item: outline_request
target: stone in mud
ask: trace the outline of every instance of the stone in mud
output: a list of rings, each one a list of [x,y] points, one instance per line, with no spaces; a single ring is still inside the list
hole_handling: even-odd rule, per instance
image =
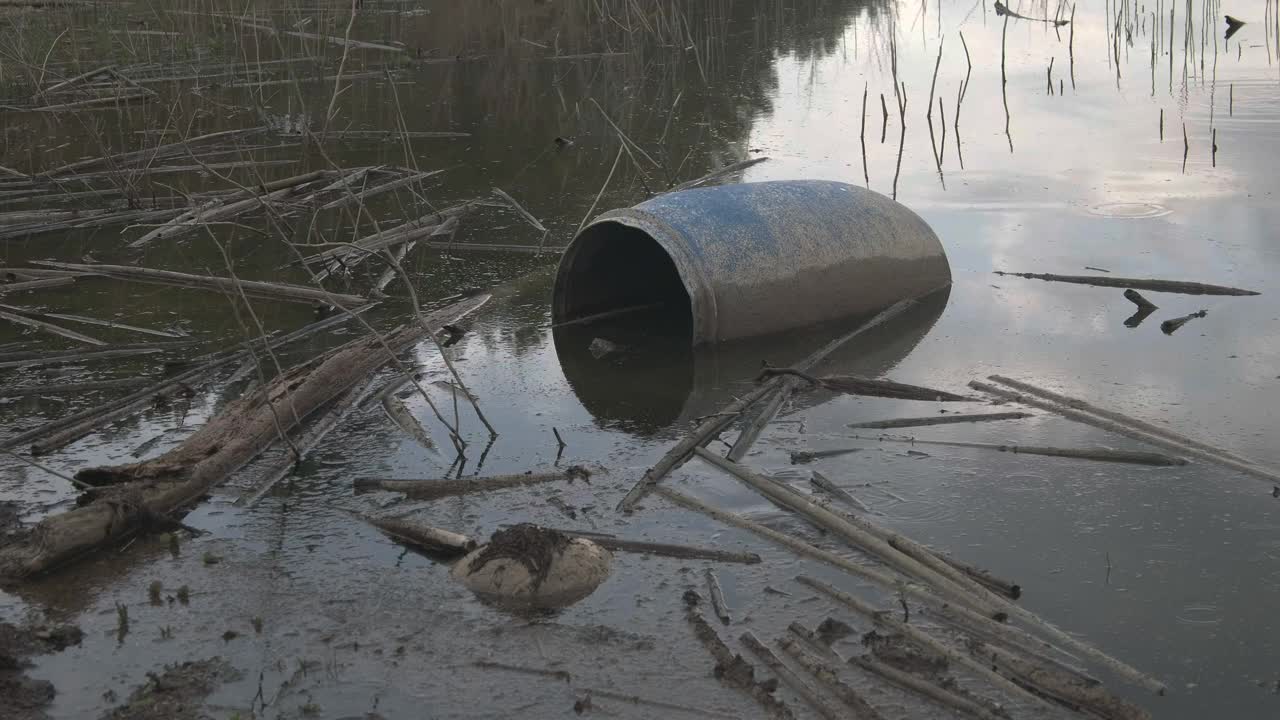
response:
[[[618,354],[622,352],[624,348],[617,344],[605,339],[597,337],[593,339],[587,349],[596,360],[601,360],[609,356]]]
[[[489,542],[466,555],[453,566],[450,575],[483,599],[503,604],[542,608],[555,608],[567,606],[589,596],[609,574],[612,557],[607,550],[586,539],[575,538],[530,524],[521,524],[495,533]]]

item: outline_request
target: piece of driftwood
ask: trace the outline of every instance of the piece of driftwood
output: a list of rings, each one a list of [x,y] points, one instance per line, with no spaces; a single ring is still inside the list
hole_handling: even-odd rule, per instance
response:
[[[449,557],[464,555],[477,547],[477,542],[468,536],[434,527],[405,518],[378,518],[361,515],[360,518],[372,525],[397,542],[421,549],[429,553]]]
[[[71,394],[133,388],[151,382],[148,378],[125,378],[117,380],[70,383],[52,383],[44,385],[0,386],[0,398],[13,397],[22,397],[44,395]]]
[[[727,604],[723,596],[723,592],[720,585],[717,577],[709,567],[704,573],[708,588],[708,591],[714,613],[724,625],[729,625],[732,621],[732,617]]]
[[[807,682],[783,663],[780,658],[751,632],[746,630],[739,638],[741,643],[758,657],[771,672],[801,697],[821,716],[829,720],[843,720],[844,714],[832,705]]]
[[[751,470],[699,448],[695,452],[702,459],[737,478],[772,501],[799,514],[814,524],[836,535],[855,547],[871,554],[895,569],[926,584],[944,597],[989,616],[998,614],[997,606],[958,582],[927,566],[919,560],[892,547],[882,538],[868,531],[865,525],[855,523],[820,506],[797,493]]]
[[[791,374],[782,378],[769,402],[762,404],[756,414],[745,423],[728,454],[728,458],[736,462],[744,457],[764,429],[773,419],[784,404],[790,400],[794,393],[805,381]],[[887,308],[849,333],[838,338],[804,359],[792,369],[805,373],[836,349],[860,335],[884,324],[905,312],[917,303],[913,300],[903,300]],[[771,378],[770,383],[777,382]]]
[[[1207,310],[1202,310],[1183,316],[1163,321],[1160,326],[1161,331],[1166,335],[1170,335],[1187,323],[1196,318],[1202,318],[1207,316]]]
[[[746,169],[770,159],[766,156],[736,162],[695,179],[674,186],[667,192],[675,192],[700,186]]]
[[[1012,653],[1016,653],[1036,663],[1072,677],[1074,682],[1084,685],[1100,685],[1101,681],[1089,675],[1079,667],[1069,663],[1079,662],[1077,658],[1015,627],[1007,624],[989,622],[982,618],[956,611],[955,606],[933,606],[925,609],[925,613],[931,618],[956,630],[964,635]],[[1070,660],[1054,658],[1050,653],[1055,653]]]
[[[854,435],[855,439],[884,442],[966,448],[985,449],[1016,454],[1027,454],[1129,464],[1135,464],[1153,466],[1184,466],[1188,462],[1183,458],[1156,453],[1133,451],[1122,451],[1103,448],[1067,448],[972,442],[927,440],[918,438],[866,437]]]
[[[1051,274],[1004,272],[996,270],[995,274],[1003,276],[1013,276],[1031,279],[1116,288],[1137,289],[1159,292],[1199,295],[1252,296],[1261,294],[1258,292],[1230,287],[1191,282],[1113,277],[1109,276],[1072,276]]]
[[[462,480],[435,479],[419,480],[403,480],[372,478],[358,478],[352,483],[356,493],[379,491],[398,492],[413,500],[432,500],[447,497],[562,481],[589,480],[594,471],[580,466],[572,466],[564,470],[546,473],[531,473],[495,476]]]
[[[503,200],[522,218],[534,228],[545,235],[549,232],[538,219],[526,210],[523,206],[507,193],[500,188],[494,187],[492,190],[493,194]]]
[[[73,340],[95,346],[103,346],[108,345],[105,341],[78,333],[42,319],[36,314],[21,314],[0,309],[0,318],[13,323],[35,328]]]
[[[26,351],[0,354],[0,369],[53,366],[67,364],[74,364],[142,355],[177,351],[190,346],[191,342],[176,342],[174,343],[122,346],[112,346],[108,349],[95,351],[62,351],[48,352]]]
[[[869,512],[869,508],[863,503],[820,473],[816,471],[811,471],[810,483],[815,487],[829,495],[862,512]]]
[[[733,653],[703,616],[700,610],[701,598],[696,592],[688,591],[684,595],[686,619],[692,627],[696,638],[708,650],[714,661],[713,675],[723,684],[746,693],[761,706],[767,717],[777,720],[794,720],[795,715],[787,705],[773,694],[774,687],[755,680],[755,668],[739,654]]]
[[[321,303],[327,306],[336,303],[346,306],[358,306],[370,302],[369,298],[353,295],[329,292],[321,289],[289,284],[247,280],[209,275],[200,275],[140,267],[100,264],[85,265],[44,261],[35,261],[50,266],[102,275],[114,278],[141,282],[202,288],[232,293],[243,292],[247,295],[274,298],[296,302]]]
[[[1032,414],[1023,412],[999,412],[995,413],[969,414],[958,414],[862,422],[848,424],[846,427],[868,429],[887,429],[973,422],[988,422],[1021,419],[1032,417]]]
[[[0,576],[20,578],[49,570],[139,530],[150,518],[171,516],[194,503],[319,408],[360,381],[439,326],[456,322],[485,303],[489,296],[480,294],[433,312],[422,322],[412,322],[385,336],[376,335],[362,337],[291,369],[271,383],[234,401],[174,449],[146,462],[118,466],[88,468],[77,473],[77,479],[94,485],[113,484],[121,480],[139,482],[70,511],[44,519],[25,540],[0,549]]]
[[[813,451],[790,451],[790,460],[792,464],[803,464],[822,459],[841,456],[858,452],[862,452],[863,448],[839,448]]]
[[[1036,664],[1014,653],[990,646],[983,642],[971,640],[966,644],[969,653],[987,665],[1001,669],[1021,683],[1033,688],[1040,694],[1061,702],[1075,711],[1110,720],[1150,720],[1151,714],[1130,702],[1124,700],[1097,684],[1080,683],[1075,677]]]
[[[586,538],[606,549],[615,551],[659,555],[681,559],[704,560],[743,564],[759,564],[762,558],[756,553],[730,551],[683,545],[632,540],[618,537],[565,529],[555,529],[566,535]]]
[[[1002,399],[1037,407],[1086,424],[1218,464],[1268,482],[1280,484],[1280,474],[1236,453],[1193,439],[1169,429],[1082,401],[1055,393],[1006,377],[994,375],[990,378],[1017,391],[1012,391],[976,381],[970,381],[970,387]]]
[[[471,664],[476,667],[487,669],[495,669],[504,671],[548,677],[568,683],[572,681],[572,676],[568,671],[529,667],[510,664],[497,661],[475,660]]]
[[[400,388],[410,381],[410,376],[400,376],[387,384],[377,395],[380,404],[387,415],[402,431],[429,451],[438,452],[436,445],[428,432],[423,426],[396,395]]]
[[[22,282],[0,283],[0,295],[19,292],[62,286],[71,284],[75,282],[75,277],[71,276],[65,276],[61,277],[54,277],[31,280]]]
[[[597,696],[607,698],[635,706],[643,706],[689,714],[702,717],[719,718],[723,720],[740,720],[740,716],[705,709],[691,706],[683,705],[612,691],[595,688],[579,688],[579,692],[585,693],[589,696]]]
[[[868,619],[874,624],[901,635],[917,646],[946,659],[952,665],[964,667],[1009,695],[1056,712],[1057,708],[1044,699],[1030,692],[969,655],[955,650],[914,626],[899,620],[892,613],[880,611],[858,598],[822,582],[806,576],[797,576],[797,582],[828,596]]]
[[[1125,663],[1066,633],[1036,615],[989,589],[943,562],[935,562],[933,552],[900,534],[887,531],[884,540],[866,529],[871,525],[864,517],[856,524],[817,505],[793,490],[710,453],[698,450],[699,457],[735,476],[775,502],[797,512],[863,550],[873,554],[907,575],[923,580],[939,595],[988,617],[1007,616],[1018,620],[1042,634],[1085,655],[1134,683],[1163,695],[1165,685]]]
[[[974,398],[925,387],[849,375],[833,375],[817,377],[793,368],[766,368],[761,373],[761,377],[768,377],[778,375],[791,375],[806,381],[813,385],[832,391],[852,395],[882,397],[897,399],[944,402],[973,401]]]
[[[1139,311],[1144,311],[1148,314],[1158,309],[1158,306],[1148,300],[1134,289],[1126,289],[1123,294],[1125,298],[1134,303],[1137,307]]]
[[[938,705],[980,720],[1000,720],[1006,716],[997,715],[975,701],[960,695],[930,681],[899,669],[870,656],[853,656],[848,659],[848,664],[880,678],[902,689],[916,694]]]
[[[156,336],[177,339],[188,337],[183,333],[145,328],[131,325],[77,315],[61,313],[38,313],[21,308],[0,304],[0,309],[16,312],[41,319],[51,319],[62,320],[101,327],[123,330]]]
[[[835,669],[813,655],[791,636],[783,636],[775,640],[779,648],[815,677],[823,687],[841,700],[856,719],[863,720],[880,720],[883,716],[851,687],[839,678]]]

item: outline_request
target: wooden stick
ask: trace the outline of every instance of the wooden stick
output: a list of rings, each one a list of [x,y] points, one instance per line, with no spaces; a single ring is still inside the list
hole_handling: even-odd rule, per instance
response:
[[[696,179],[681,183],[671,188],[668,192],[675,192],[693,188],[703,185],[769,160],[769,157],[759,157],[733,163],[720,169],[711,172]]]
[[[1040,693],[1065,704],[1078,712],[1083,711],[1094,716],[1116,720],[1150,720],[1151,714],[1141,708],[1120,698],[1099,685],[1082,683],[1076,677],[1037,665],[1018,655],[977,641],[969,641],[968,646],[970,653],[984,662],[986,666],[998,667]]]
[[[778,391],[743,428],[728,454],[729,459],[736,462],[746,455],[752,445],[785,402],[787,402],[804,381],[793,375],[787,375],[778,384]],[[880,312],[870,320],[826,345],[797,364],[795,370],[805,373],[819,363],[838,348],[860,335],[884,324],[908,310],[916,304],[912,299],[899,302]]]
[[[758,553],[738,552],[692,546],[634,540],[564,529],[555,529],[565,535],[587,538],[607,549],[615,551],[650,554],[684,559],[705,560],[743,564],[758,564],[762,561]]]
[[[1160,326],[1161,331],[1166,335],[1170,335],[1178,329],[1193,319],[1206,317],[1208,310],[1202,310],[1184,316],[1163,321]]]
[[[437,479],[433,480],[398,480],[371,478],[357,478],[353,484],[356,494],[378,490],[403,493],[407,498],[417,500],[430,500],[479,492],[486,492],[558,481],[589,480],[592,472],[580,466],[573,466],[563,471],[548,473],[503,475],[462,480]]]
[[[92,490],[93,486],[51,469],[39,463],[8,450],[4,450],[3,453],[21,462],[38,469],[46,473],[62,479],[82,490]]]
[[[386,535],[397,542],[419,548],[433,554],[449,556],[459,556],[469,552],[477,547],[477,542],[468,536],[437,528],[403,518],[376,518],[358,514],[361,519],[377,528]]]
[[[499,188],[495,187],[492,190],[493,194],[504,200],[512,209],[534,228],[545,235],[549,232],[537,218],[530,213],[512,197],[507,193]]]
[[[198,275],[148,268],[101,264],[85,265],[47,261],[34,261],[41,264],[59,268],[89,272],[115,278],[143,282],[198,287],[212,290],[238,292],[242,290],[247,294],[271,297],[295,302],[322,303],[327,306],[335,301],[343,305],[362,305],[368,303],[369,299],[360,296],[328,292],[320,289],[288,284],[235,279],[208,275]]]
[[[1058,708],[1038,696],[1033,694],[984,664],[965,654],[958,652],[913,626],[902,622],[890,613],[880,611],[856,597],[841,591],[827,584],[806,576],[797,576],[797,581],[834,599],[880,626],[903,636],[915,644],[946,659],[952,664],[962,666],[1012,696],[1058,713]]]
[[[962,423],[973,422],[988,422],[1028,418],[1034,415],[1024,412],[1000,412],[983,414],[961,414],[941,416],[934,416],[875,421],[847,424],[848,428],[885,429]]]
[[[838,499],[850,506],[862,512],[869,512],[869,508],[855,497],[843,489],[836,485],[830,480],[820,473],[816,471],[811,471],[810,483],[822,491]]]
[[[869,656],[853,656],[848,659],[848,664],[875,675],[902,689],[915,693],[939,706],[958,711],[967,716],[984,720],[1003,720],[1003,718],[994,714],[980,704],[929,681],[898,669]]]
[[[130,346],[114,346],[110,349],[99,351],[64,351],[47,353],[26,351],[0,355],[0,369],[20,368],[38,366],[47,366],[88,362],[172,351],[190,346],[191,342],[181,342],[158,345]]]
[[[6,283],[0,284],[0,295],[6,294],[66,285],[71,284],[75,282],[75,278],[70,276],[55,277],[28,281],[24,282]]]
[[[106,346],[106,342],[59,326],[40,319],[36,316],[9,312],[4,310],[0,310],[0,318],[16,324],[32,327],[73,340],[96,346]]]
[[[705,577],[707,582],[709,594],[714,612],[723,624],[727,626],[731,623],[731,615],[724,598],[722,590],[717,577],[711,569],[708,567],[705,571]]]
[[[762,707],[767,717],[783,720],[795,720],[795,716],[788,706],[774,695],[771,688],[755,680],[755,668],[740,655],[733,653],[703,616],[698,608],[701,598],[694,591],[687,591],[684,596],[686,607],[685,617],[692,627],[696,638],[710,653],[715,663],[713,675],[723,684],[746,693]]]
[[[0,304],[0,308],[37,317],[63,320],[97,326],[123,330],[156,336],[178,339],[188,336],[182,333],[144,328],[111,321],[103,320],[76,315],[57,313],[37,313],[21,308]]]
[[[633,705],[640,705],[690,714],[703,717],[721,718],[723,720],[740,720],[741,715],[723,713],[705,709],[671,703],[595,688],[579,688],[579,692],[592,696],[604,697]]]
[[[883,716],[859,694],[839,678],[835,670],[808,652],[789,635],[775,639],[776,644],[788,655],[811,674],[830,692],[838,697],[853,714],[852,716],[861,720],[880,720]]]
[[[1123,294],[1125,298],[1134,303],[1141,310],[1149,312],[1158,309],[1158,306],[1148,300],[1134,289],[1126,289]]]
[[[1074,276],[1034,273],[1023,273],[995,271],[996,275],[1021,277],[1031,279],[1116,288],[1134,288],[1156,292],[1161,292],[1200,295],[1255,296],[1260,292],[1230,287],[1205,284],[1192,282],[1098,276]]]
[[[1183,466],[1187,464],[1186,459],[1157,453],[1112,450],[1104,448],[1067,448],[1011,445],[973,442],[928,440],[911,437],[907,438],[879,437],[864,437],[855,435],[854,438],[871,441],[967,448],[986,449],[1017,454],[1027,454],[1153,466]]]
[[[990,616],[998,614],[997,606],[982,596],[918,560],[889,545],[884,539],[869,531],[864,523],[855,523],[820,506],[797,493],[744,467],[699,448],[694,452],[702,459],[737,478],[769,499],[780,505],[800,514],[812,523],[837,535],[854,547],[872,554],[898,571],[922,581],[947,598]]]
[[[34,396],[40,395],[75,394],[105,390],[132,388],[150,382],[149,378],[127,378],[125,379],[104,381],[73,383],[52,383],[47,385],[29,386],[0,386],[0,398]]]
[[[568,683],[572,680],[571,675],[568,671],[526,667],[494,661],[476,660],[471,663],[478,668],[503,670],[511,672],[549,677]]]
[[[749,630],[740,635],[740,642],[757,656],[773,674],[781,680],[823,717],[829,720],[843,720],[844,715],[800,677],[789,668]]]
[[[990,375],[989,379],[1024,393],[1058,403],[1074,410],[1099,416],[1149,435],[1154,435],[1190,447],[1242,463],[1257,466],[1257,462],[1227,450],[1202,442],[1181,434],[1167,427],[1148,422],[1077,399],[1047,390],[1023,381],[1016,380],[1002,375]]]

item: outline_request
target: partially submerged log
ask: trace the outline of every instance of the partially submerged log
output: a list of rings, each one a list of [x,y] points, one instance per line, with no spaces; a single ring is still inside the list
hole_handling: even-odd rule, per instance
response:
[[[746,631],[739,638],[740,642],[762,660],[767,668],[810,705],[821,716],[827,720],[842,720],[845,716],[840,710],[832,706],[825,698],[781,661],[773,651],[766,646],[751,631]]]
[[[759,704],[769,718],[776,720],[795,720],[795,715],[785,703],[774,695],[775,686],[755,680],[755,668],[739,654],[733,653],[703,616],[699,609],[702,599],[695,591],[685,591],[683,598],[686,605],[686,619],[692,627],[696,638],[708,650],[714,661],[713,675],[724,685],[744,692]]]
[[[925,387],[884,380],[847,375],[833,375],[817,377],[793,368],[767,368],[761,372],[760,378],[781,375],[791,375],[828,390],[852,395],[882,397],[906,400],[949,402],[973,401],[974,398]]]
[[[403,480],[372,478],[358,478],[352,483],[356,494],[378,490],[403,493],[407,498],[415,500],[433,500],[445,497],[553,482],[581,480],[589,482],[593,471],[576,465],[563,470],[549,473],[530,473],[494,476],[483,478],[471,478],[464,480],[435,479]]]
[[[817,471],[811,473],[810,483],[821,491],[831,496],[860,511],[865,512],[870,511],[866,505],[846,491],[833,483],[833,482]]]
[[[1039,693],[1064,704],[1075,711],[1110,720],[1150,720],[1151,714],[1130,702],[1123,700],[1100,685],[1079,682],[1076,678],[1036,664],[1017,655],[972,639],[966,646],[972,655],[990,666],[998,668],[1012,676],[1019,682],[1033,688]]]
[[[996,412],[998,413],[945,415],[852,423],[846,426],[852,428],[875,429],[887,429],[973,422],[988,422],[1021,419],[1032,417],[1032,414],[1023,412]]]
[[[666,543],[660,543],[626,539],[612,536],[558,529],[566,535],[586,538],[609,550],[616,551],[658,555],[683,559],[708,560],[722,562],[745,564],[757,564],[762,561],[757,553],[739,552]]]
[[[1122,451],[1103,448],[1068,448],[955,441],[926,440],[917,438],[871,437],[862,437],[854,435],[855,439],[900,443],[912,445],[920,444],[927,445],[966,448],[985,449],[1016,454],[1028,454],[1130,464],[1154,466],[1184,466],[1188,462],[1183,458],[1156,453],[1135,451]]]
[[[1140,279],[1105,276],[1072,276],[1051,274],[1006,272],[996,271],[995,274],[1003,276],[1013,276],[1031,279],[1116,288],[1137,289],[1160,292],[1200,295],[1257,296],[1259,292],[1231,287],[1192,282],[1149,279]]]
[[[53,277],[20,282],[4,283],[0,283],[0,295],[25,291],[61,286],[71,284],[75,282],[75,277],[71,276],[65,276],[61,277]]]
[[[1202,318],[1207,316],[1207,310],[1202,310],[1180,317],[1163,321],[1160,326],[1161,331],[1166,335],[1170,335],[1187,323],[1196,318]]]
[[[126,378],[117,380],[96,381],[77,383],[51,383],[46,385],[4,386],[0,387],[0,398],[66,394],[77,394],[107,390],[127,389],[151,382],[146,378]]]
[[[106,346],[106,342],[65,328],[40,318],[39,314],[21,314],[0,310],[0,319],[6,320],[13,323],[35,328],[73,340],[95,346]]]
[[[59,268],[93,273],[114,278],[141,282],[192,287],[235,293],[243,291],[246,295],[273,298],[296,302],[321,303],[327,306],[336,303],[346,306],[358,306],[371,302],[368,298],[349,294],[333,293],[317,288],[296,285],[247,280],[208,275],[199,275],[148,268],[102,264],[89,265],[46,261],[36,261],[42,264]]]
[[[450,557],[463,555],[477,548],[477,542],[468,536],[434,527],[406,518],[377,518],[360,515],[361,519],[375,527],[396,542],[417,548],[432,554]]]
[[[882,715],[851,687],[839,679],[836,670],[814,656],[791,636],[783,636],[775,641],[783,651],[815,677],[828,691],[837,696],[853,715],[860,720],[882,720]]]
[[[0,369],[52,366],[66,364],[73,364],[141,355],[170,352],[190,347],[193,343],[184,341],[175,343],[112,346],[108,349],[97,351],[84,351],[80,350],[47,352],[35,351],[24,351],[0,354]]]
[[[717,577],[712,570],[709,568],[705,570],[705,576],[714,613],[724,625],[728,625],[732,622],[732,617],[727,604],[723,596],[723,592],[720,585]]]
[[[466,299],[426,316],[425,323],[413,322],[383,337],[377,335],[360,338],[286,372],[270,384],[232,402],[177,447],[156,458],[136,464],[85,469],[76,474],[78,480],[98,485],[130,481],[129,485],[79,508],[43,520],[26,538],[0,549],[0,577],[20,578],[46,571],[139,530],[150,518],[170,516],[188,507],[298,424],[311,413],[389,361],[399,352],[445,324],[454,323],[489,300],[483,295]]]

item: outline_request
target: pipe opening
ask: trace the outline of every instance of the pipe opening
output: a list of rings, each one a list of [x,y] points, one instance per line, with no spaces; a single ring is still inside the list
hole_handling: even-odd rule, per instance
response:
[[[608,313],[644,316],[650,329],[687,335],[693,330],[690,296],[673,260],[658,242],[643,231],[613,222],[601,222],[588,227],[575,240],[560,264],[553,301],[553,322],[560,324]]]

